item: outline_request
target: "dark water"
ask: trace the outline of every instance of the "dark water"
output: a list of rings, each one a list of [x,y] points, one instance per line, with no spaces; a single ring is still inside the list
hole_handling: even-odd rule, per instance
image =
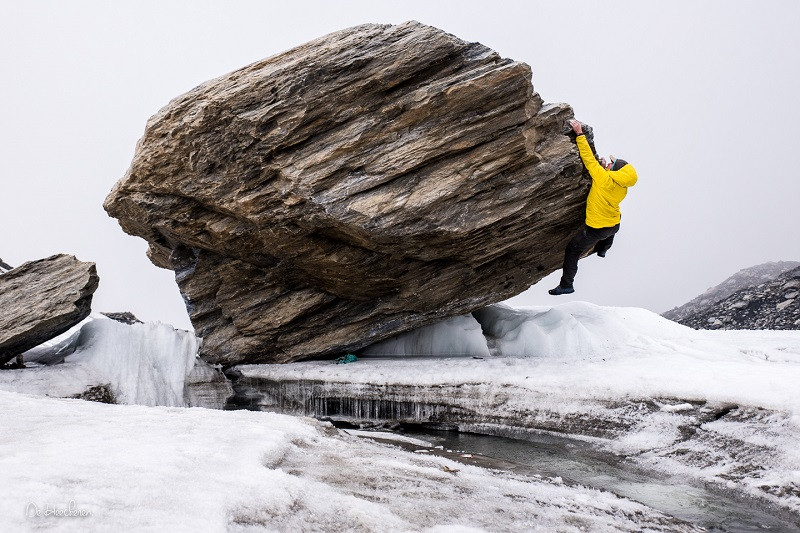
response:
[[[526,440],[444,431],[415,429],[405,433],[451,450],[479,454],[530,467],[534,473],[551,477],[559,476],[567,481],[573,481],[582,485],[609,491],[624,497],[635,500],[668,514],[703,527],[712,532],[748,533],[755,532],[800,532],[800,519],[783,510],[769,510],[765,504],[736,498],[690,485],[675,477],[643,472],[598,453],[586,444],[567,439],[543,435]]]

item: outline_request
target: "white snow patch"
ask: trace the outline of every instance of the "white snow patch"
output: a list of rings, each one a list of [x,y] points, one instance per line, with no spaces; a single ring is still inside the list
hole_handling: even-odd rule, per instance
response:
[[[193,333],[179,330],[165,324],[157,323],[127,325],[110,319],[93,319],[81,325],[79,333],[69,332],[38,350],[43,352],[74,336],[74,353],[66,356],[63,364],[4,371],[0,373],[0,390],[5,390],[46,396],[67,397],[80,393],[92,386],[109,384],[119,403],[147,405],[184,406],[183,392],[185,381],[194,364],[200,341]]]
[[[694,405],[687,403],[680,403],[682,404],[669,405],[665,405],[661,406],[661,411],[670,412],[678,412],[689,411],[694,409]]]
[[[557,411],[569,410],[572,400],[582,399],[673,398],[735,403],[800,413],[800,331],[699,331],[683,326],[644,309],[602,307],[582,302],[572,302],[552,308],[541,307],[518,309],[496,306],[486,315],[476,314],[494,347],[494,357],[479,359],[433,352],[442,357],[415,359],[411,365],[408,358],[362,357],[354,364],[334,365],[327,361],[300,362],[287,365],[244,365],[237,367],[245,376],[293,380],[311,379],[355,383],[384,383],[425,386],[440,384],[485,384],[490,390],[510,386],[520,387],[536,392],[537,401],[550,397]],[[451,326],[427,326],[426,335],[445,337],[459,334]],[[437,340],[442,345],[458,342],[458,338]],[[574,409],[585,409],[579,401]]]
[[[361,350],[362,355],[375,356],[469,356],[489,357],[490,353],[479,324],[472,315],[463,315],[449,318],[435,324],[419,328],[372,345]]]
[[[427,441],[402,435],[396,433],[381,431],[371,431],[347,429],[342,431],[347,434],[359,437],[385,440],[413,444],[419,446],[433,447],[433,444]]]
[[[408,453],[389,445],[342,435],[329,426],[312,420],[259,412],[111,405],[73,400],[41,398],[0,391],[0,531],[58,530],[66,532],[137,531],[418,531],[575,530],[575,524],[592,531],[629,531],[645,529],[678,531],[690,529],[663,523],[664,516],[642,505],[605,492],[508,474],[456,463],[445,458]],[[49,507],[88,513],[83,517],[26,516],[26,511]]]
[[[199,348],[199,341],[193,333],[177,330],[167,324],[157,323],[126,325],[113,320],[88,322],[81,330],[78,350],[69,358],[79,365],[83,364],[92,369],[109,381],[120,403],[144,405],[184,406],[183,393],[185,380],[194,365],[196,355]]]

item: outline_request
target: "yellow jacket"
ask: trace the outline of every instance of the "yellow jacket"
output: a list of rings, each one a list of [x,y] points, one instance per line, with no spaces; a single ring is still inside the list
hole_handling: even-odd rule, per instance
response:
[[[585,225],[595,228],[613,227],[620,222],[620,211],[619,204],[626,196],[628,187],[634,186],[638,179],[637,173],[631,164],[627,164],[618,171],[610,171],[603,168],[593,154],[585,135],[578,135],[577,144],[581,158],[592,179],[592,185],[587,200]]]

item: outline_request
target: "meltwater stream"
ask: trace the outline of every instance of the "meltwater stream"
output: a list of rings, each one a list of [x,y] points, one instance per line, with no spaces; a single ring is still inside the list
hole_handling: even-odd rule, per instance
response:
[[[380,389],[373,396],[360,391],[367,398],[355,397],[352,390],[340,390],[329,383],[281,381],[236,376],[234,383],[235,394],[226,408],[259,410],[314,417],[331,421],[340,427],[375,427],[376,423],[402,424],[407,433],[448,449],[475,453],[495,460],[496,467],[527,475],[557,477],[589,487],[613,492],[714,532],[746,533],[753,532],[800,532],[800,518],[786,510],[772,507],[766,502],[691,485],[683,479],[654,472],[646,472],[626,462],[620,461],[582,441],[526,430],[524,440],[432,429],[436,426],[454,426],[459,416],[475,425],[468,409],[463,413],[455,406],[438,401],[423,403],[413,400],[413,390],[408,395],[412,400],[386,399]]]
[[[609,491],[644,504],[681,519],[703,527],[712,532],[748,533],[757,532],[800,532],[800,525],[782,512],[771,513],[756,505],[690,485],[677,478],[667,476],[655,477],[602,456],[588,445],[575,440],[543,435],[524,440],[482,435],[424,429],[416,429],[405,433],[448,449],[478,454],[530,467],[529,472],[550,477],[557,477],[586,486]]]

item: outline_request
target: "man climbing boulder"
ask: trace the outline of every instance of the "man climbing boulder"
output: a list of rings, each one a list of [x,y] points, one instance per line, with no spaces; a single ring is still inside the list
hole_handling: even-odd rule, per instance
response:
[[[565,253],[562,276],[559,285],[548,293],[552,295],[570,294],[574,292],[574,279],[577,273],[579,258],[592,247],[599,257],[605,257],[606,253],[613,243],[615,234],[619,231],[621,215],[619,205],[626,196],[628,188],[634,186],[638,179],[635,169],[627,162],[611,155],[609,163],[602,157],[598,163],[583,132],[580,121],[572,119],[570,125],[577,136],[576,141],[581,158],[592,179],[592,185],[586,202],[586,216],[584,225],[568,244]]]

